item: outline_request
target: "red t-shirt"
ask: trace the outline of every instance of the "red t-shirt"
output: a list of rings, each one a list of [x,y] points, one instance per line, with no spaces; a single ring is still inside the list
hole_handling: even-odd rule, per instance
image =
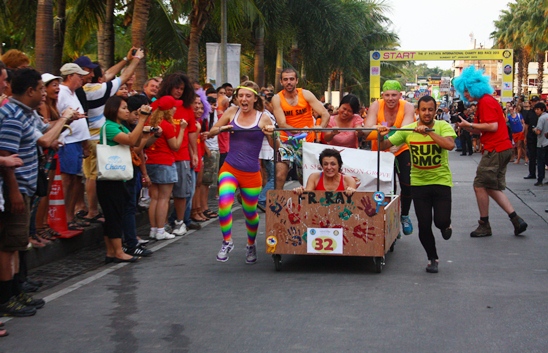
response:
[[[229,151],[230,137],[230,132],[223,132],[219,134],[218,135],[218,139],[219,153],[228,153]],[[223,114],[217,116],[219,120]]]
[[[190,161],[189,144],[189,133],[196,132],[195,119],[194,113],[192,109],[182,106],[178,107],[173,117],[175,127],[175,131],[176,137],[180,130],[180,123],[183,118],[188,124],[185,130],[183,140],[179,150],[173,152],[175,157],[175,161]]]
[[[478,123],[491,123],[498,122],[498,129],[493,132],[481,132],[480,140],[483,145],[483,149],[490,152],[494,151],[501,152],[513,148],[512,144],[510,140],[503,111],[500,105],[491,95],[486,94],[478,100],[475,122]]]
[[[147,157],[146,164],[151,164],[172,165],[175,161],[174,153],[170,148],[167,142],[168,139],[175,137],[175,127],[163,119],[159,125],[162,130],[162,134],[154,143],[154,144],[147,148],[145,151]]]

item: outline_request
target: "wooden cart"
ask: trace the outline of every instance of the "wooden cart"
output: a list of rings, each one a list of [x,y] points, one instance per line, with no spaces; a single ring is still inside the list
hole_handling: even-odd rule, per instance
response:
[[[267,253],[272,254],[276,271],[281,271],[282,255],[363,256],[373,258],[376,272],[381,273],[386,253],[393,250],[396,239],[400,230],[400,196],[386,197],[382,193],[368,192],[356,192],[350,197],[341,192],[328,192],[324,191],[304,192],[301,196],[290,190],[272,190],[267,193],[266,224],[266,245]]]

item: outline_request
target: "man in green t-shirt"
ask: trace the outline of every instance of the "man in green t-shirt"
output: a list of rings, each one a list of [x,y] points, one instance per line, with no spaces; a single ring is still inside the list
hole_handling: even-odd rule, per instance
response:
[[[427,272],[438,273],[438,257],[432,227],[432,219],[437,228],[441,230],[443,238],[447,240],[452,236],[451,219],[451,197],[452,177],[449,167],[448,158],[448,152],[454,148],[455,144],[454,140],[456,136],[454,129],[444,120],[435,120],[436,108],[436,102],[432,96],[423,96],[418,102],[419,121],[401,127],[413,131],[398,131],[383,141],[381,145],[381,151],[395,145],[408,144],[411,155],[411,192],[419,229],[419,238],[427,254],[428,259]],[[376,126],[379,132],[385,136],[389,133],[390,128],[382,126]]]

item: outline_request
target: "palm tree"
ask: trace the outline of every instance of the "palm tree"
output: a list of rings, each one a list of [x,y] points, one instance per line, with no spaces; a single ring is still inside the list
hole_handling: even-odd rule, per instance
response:
[[[66,0],[57,0],[57,15],[54,19],[54,32],[53,37],[54,41],[53,46],[53,73],[57,75],[62,64],[63,52],[65,35],[66,27]]]
[[[528,19],[524,24],[522,32],[523,40],[531,47],[532,53],[536,54],[536,59],[538,64],[537,79],[537,91],[539,95],[543,93],[543,82],[544,70],[545,54],[548,49],[548,22],[546,18],[546,12],[548,12],[548,3],[544,0],[527,0],[526,3],[527,15]]]
[[[149,12],[151,5],[151,0],[135,0],[134,5],[132,23],[132,42],[133,46],[144,48],[147,28],[147,24],[149,16]],[[135,87],[139,88],[142,87],[147,78],[146,57],[139,64],[136,70],[136,78]]]
[[[36,19],[36,34],[35,57],[35,66],[38,71],[44,73],[53,71],[53,64],[52,60],[53,54],[53,0],[38,0],[38,3]]]

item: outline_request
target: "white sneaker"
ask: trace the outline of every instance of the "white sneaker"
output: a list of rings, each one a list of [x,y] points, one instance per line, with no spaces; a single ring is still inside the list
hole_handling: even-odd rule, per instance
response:
[[[228,254],[233,250],[234,246],[233,242],[231,240],[230,242],[222,241],[222,246],[217,256],[217,261],[224,262],[226,262],[229,258]]]
[[[156,239],[157,229],[151,229],[149,233],[149,238],[152,239]]]
[[[142,197],[139,199],[138,206],[139,206],[143,208],[149,208],[151,199],[149,198],[151,197],[147,198]]]
[[[246,263],[249,264],[255,264],[257,260],[256,247],[255,243],[254,245],[247,245],[246,248]]]
[[[164,231],[165,232],[160,232],[160,231],[156,233],[156,239],[159,240],[167,240],[175,238],[175,235],[172,234]]]
[[[181,236],[187,233],[187,229],[185,224],[184,221],[175,221],[175,223],[174,227],[172,231],[172,234],[176,236]]]

